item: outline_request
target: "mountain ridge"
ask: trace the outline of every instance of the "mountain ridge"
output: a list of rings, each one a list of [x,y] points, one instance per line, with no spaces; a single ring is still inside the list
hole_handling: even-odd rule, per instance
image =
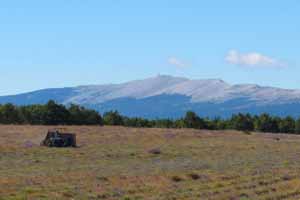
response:
[[[220,79],[190,79],[182,77],[176,77],[165,75],[159,75],[159,76],[116,84],[90,85],[86,85],[74,87],[56,88],[52,88],[34,91],[17,95],[0,96],[0,103],[13,103],[18,105],[39,104],[46,103],[49,99],[53,99],[59,103],[66,104],[74,103],[93,108],[99,111],[104,112],[110,109],[119,109],[121,112],[126,110],[126,114],[133,116],[166,117],[178,117],[187,110],[195,110],[210,116],[220,113],[220,116],[229,115],[238,112],[255,111],[254,114],[262,112],[267,109],[272,114],[280,112],[280,115],[299,115],[296,108],[300,107],[300,90],[285,89],[254,84],[230,84]],[[222,111],[226,110],[226,115]],[[146,107],[152,108],[152,110]],[[278,110],[279,106],[281,110]],[[163,115],[157,113],[163,113]]]

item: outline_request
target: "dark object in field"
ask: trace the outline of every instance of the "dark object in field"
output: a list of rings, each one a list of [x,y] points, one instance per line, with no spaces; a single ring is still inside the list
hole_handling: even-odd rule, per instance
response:
[[[182,177],[177,176],[173,176],[172,175],[171,180],[175,182],[180,182],[184,180]]]
[[[149,152],[149,153],[157,155],[161,154],[161,150],[159,149],[151,149]]]
[[[188,175],[191,179],[196,180],[200,179],[202,177],[200,175],[195,173],[192,173]]]
[[[48,131],[46,138],[42,141],[41,145],[43,146],[52,147],[76,147],[76,136],[75,134],[67,133],[63,133],[56,130],[54,131]]]
[[[251,135],[251,132],[249,131],[243,131],[243,133],[247,135]]]

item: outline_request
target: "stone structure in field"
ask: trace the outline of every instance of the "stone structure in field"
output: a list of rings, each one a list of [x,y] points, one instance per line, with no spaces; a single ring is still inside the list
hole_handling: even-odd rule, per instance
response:
[[[48,131],[46,138],[42,141],[41,145],[43,146],[52,147],[76,147],[76,135],[71,133],[64,133],[57,130],[53,130],[55,131]]]

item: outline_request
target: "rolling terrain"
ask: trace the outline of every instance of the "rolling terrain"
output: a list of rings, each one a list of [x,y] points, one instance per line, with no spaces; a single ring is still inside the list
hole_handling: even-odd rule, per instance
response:
[[[73,103],[81,105],[98,110],[102,113],[106,111],[117,110],[127,116],[133,117],[156,118],[177,118],[182,116],[188,110],[192,110],[204,117],[208,116],[213,117],[217,116],[224,117],[228,117],[235,113],[241,112],[245,113],[258,114],[265,112],[279,116],[285,116],[289,115],[296,117],[300,117],[300,90],[293,90],[262,86],[251,84],[232,85],[218,79],[192,80],[185,78],[159,75],[160,76],[118,84],[95,85],[41,90],[17,95],[7,96],[0,97],[0,103],[12,103],[17,105],[40,104],[44,104],[51,99],[66,105]]]
[[[184,129],[142,129],[119,127],[73,126],[60,127],[67,131],[77,133],[78,148],[48,148],[39,146],[48,129],[56,127],[38,126],[8,126],[0,125],[0,200],[47,199],[89,199],[130,200],[200,199],[204,200],[213,199],[220,200],[237,199],[278,200],[289,199],[294,200],[300,198],[300,137],[296,135],[290,135],[253,133],[249,134],[235,131],[215,131]]]

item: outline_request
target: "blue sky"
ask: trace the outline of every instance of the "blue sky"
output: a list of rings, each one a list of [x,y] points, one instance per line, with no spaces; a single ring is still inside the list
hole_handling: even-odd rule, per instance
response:
[[[149,1],[133,0],[66,0],[32,1],[11,0],[1,2],[0,9],[0,95],[13,94],[37,89],[91,84],[116,83],[164,74],[187,77],[196,79],[211,78],[219,78],[231,83],[251,83],[288,88],[300,88],[300,1],[296,0],[277,1],[271,0],[253,0],[249,1],[231,0],[224,1],[216,0],[205,1],[199,0],[153,0]]]

